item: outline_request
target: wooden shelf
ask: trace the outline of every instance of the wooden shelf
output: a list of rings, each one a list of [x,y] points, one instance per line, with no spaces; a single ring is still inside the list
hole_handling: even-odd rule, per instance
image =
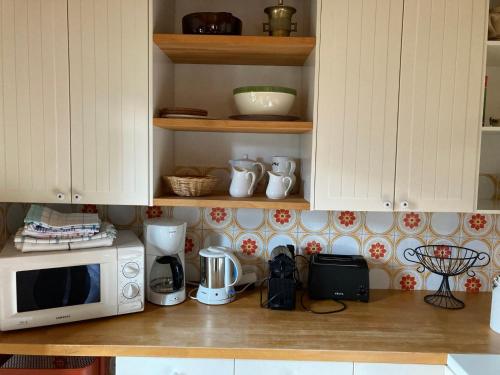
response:
[[[154,34],[153,39],[155,43],[174,63],[191,64],[251,65],[299,66],[304,64],[314,47],[316,42],[314,37],[282,37],[260,36],[239,36],[205,35],[163,34]]]
[[[253,133],[271,133],[294,134],[301,134],[311,132],[313,128],[312,122],[292,121],[252,121],[230,120],[216,120],[194,119],[153,118],[153,126],[176,131],[220,132]]]
[[[482,132],[487,133],[496,133],[500,134],[500,127],[482,127]]]
[[[154,201],[154,205],[159,206],[182,207],[197,207],[210,208],[214,207],[233,208],[247,208],[280,209],[310,210],[310,204],[304,198],[297,196],[292,196],[282,200],[273,200],[269,199],[265,196],[255,196],[248,198],[234,198],[228,195],[221,194],[203,197],[187,197],[171,196],[155,198]]]

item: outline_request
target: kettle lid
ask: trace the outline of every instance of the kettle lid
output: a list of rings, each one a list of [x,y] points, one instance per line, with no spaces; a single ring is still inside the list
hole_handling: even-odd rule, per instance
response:
[[[231,249],[221,246],[210,246],[210,247],[200,250],[199,255],[203,257],[210,258],[220,258],[225,257],[226,252],[231,252]]]
[[[245,163],[243,162],[253,163],[257,161],[255,160],[249,159],[248,154],[244,154],[242,158],[233,160],[230,160],[231,163]]]

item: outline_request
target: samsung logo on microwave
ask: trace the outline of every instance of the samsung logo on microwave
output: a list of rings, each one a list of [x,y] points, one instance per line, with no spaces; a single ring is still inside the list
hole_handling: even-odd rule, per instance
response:
[[[58,320],[67,319],[71,317],[71,315],[63,315],[61,316],[56,316],[56,320]]]

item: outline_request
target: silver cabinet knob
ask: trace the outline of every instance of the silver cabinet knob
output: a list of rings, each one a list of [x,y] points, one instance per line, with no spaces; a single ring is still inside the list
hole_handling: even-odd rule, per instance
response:
[[[400,203],[400,207],[403,209],[408,209],[409,207],[409,202],[407,201],[403,201]]]
[[[56,195],[56,196],[58,200],[63,201],[65,200],[65,194],[61,192]]]
[[[81,201],[82,197],[82,196],[78,194],[74,194],[73,199],[75,199],[73,200],[77,202]]]
[[[384,207],[388,209],[392,208],[392,202],[388,201],[385,201],[384,203]]]

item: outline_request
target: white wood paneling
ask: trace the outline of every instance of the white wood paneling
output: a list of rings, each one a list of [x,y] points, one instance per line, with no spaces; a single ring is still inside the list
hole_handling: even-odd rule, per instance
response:
[[[135,375],[139,374],[156,375],[205,375],[209,374],[226,375],[234,375],[234,360],[230,359],[192,359],[166,358],[116,357],[116,375]]]
[[[235,359],[235,368],[234,375],[241,375],[269,374],[278,375],[353,375],[353,362],[323,362],[301,361],[248,360],[243,360]]]
[[[149,185],[148,149],[149,132],[149,0],[69,0],[69,41],[71,97],[71,136],[73,203],[122,204],[148,205]]]
[[[340,209],[381,211],[392,209],[384,204],[393,202],[395,164],[401,35],[403,8],[403,0],[332,0],[322,2],[317,133],[316,138],[315,209]]]
[[[67,0],[0,0],[0,201],[9,202],[71,202],[69,87],[67,19]]]
[[[405,0],[401,68],[399,126],[396,177],[395,210],[404,210],[402,202],[408,202],[408,210],[422,211],[473,212],[478,171],[477,164],[482,107],[482,99],[487,0]]]

